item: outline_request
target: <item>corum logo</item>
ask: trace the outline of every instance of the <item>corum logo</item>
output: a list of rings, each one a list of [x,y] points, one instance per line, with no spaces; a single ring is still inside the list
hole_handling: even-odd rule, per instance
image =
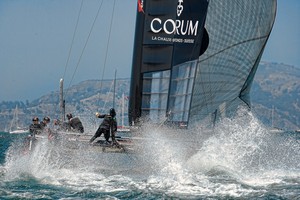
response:
[[[186,20],[188,21],[182,20],[178,20],[168,19],[164,21],[163,21],[159,18],[155,18],[151,21],[150,25],[151,31],[154,33],[158,33],[163,30],[166,34],[186,35],[192,35],[196,36],[197,35],[198,25],[198,21],[194,22],[194,24],[192,20]]]
[[[165,19],[163,20],[157,17],[153,19],[152,20],[150,24],[151,31],[154,33],[158,33],[162,31],[168,35],[172,34],[179,35],[188,35],[192,36],[192,35],[196,36],[198,33],[198,27],[199,21],[195,20],[196,21],[191,20],[169,19]],[[182,13],[184,8],[183,5],[183,0],[178,0],[177,9],[177,16],[179,17]]]
[[[183,0],[178,0],[177,13],[178,18],[181,14],[183,10]]]

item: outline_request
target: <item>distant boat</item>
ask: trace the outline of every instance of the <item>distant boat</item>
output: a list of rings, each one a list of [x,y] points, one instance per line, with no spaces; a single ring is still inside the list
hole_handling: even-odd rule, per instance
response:
[[[10,124],[9,133],[12,134],[18,134],[27,133],[28,131],[28,129],[21,127],[20,128],[19,122],[18,111],[19,113],[18,108],[18,106],[16,106],[16,107],[13,114],[13,118]]]
[[[121,125],[117,127],[117,132],[130,132],[130,126],[126,126],[124,125],[124,121],[125,115],[124,117],[125,109],[125,96],[123,92],[122,97],[122,101],[121,116],[120,114],[121,118]],[[115,95],[115,90],[114,93]]]
[[[271,121],[271,125],[270,132],[273,133],[280,133],[284,132],[284,130],[280,128],[275,126],[274,123],[275,119],[274,121],[275,108],[276,107],[272,106]]]

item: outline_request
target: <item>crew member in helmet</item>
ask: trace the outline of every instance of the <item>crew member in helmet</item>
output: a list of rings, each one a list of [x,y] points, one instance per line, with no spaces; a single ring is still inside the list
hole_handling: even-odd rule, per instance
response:
[[[32,122],[32,123],[29,127],[29,129],[30,135],[29,135],[25,138],[24,147],[24,153],[26,153],[31,150],[34,146],[36,139],[36,137],[34,136],[41,134],[42,132],[42,127],[40,123],[39,122],[39,118],[37,117],[33,117]]]
[[[47,126],[50,122],[50,118],[46,116],[46,117],[43,118],[43,121],[40,122],[41,127],[43,130],[46,126],[47,128]]]
[[[36,134],[40,134],[42,131],[42,127],[40,123],[39,124],[39,119],[38,117],[34,117],[32,120],[32,123],[29,127],[29,129],[30,135],[34,137]]]
[[[50,121],[50,118],[47,116],[42,119],[44,120],[40,122],[41,127],[43,131],[43,132],[48,134],[48,139],[55,139],[53,138],[57,135],[50,129],[49,125]]]
[[[66,115],[68,120],[68,122],[70,126],[72,131],[83,133],[84,133],[84,128],[82,124],[82,123],[78,117],[72,117],[74,116],[70,113]]]
[[[115,134],[117,130],[117,126],[116,113],[114,108],[111,108],[109,114],[105,114],[101,115],[100,113],[96,112],[96,117],[99,118],[103,118],[103,120],[93,137],[90,139],[90,143],[92,143],[96,138],[101,136],[102,133],[104,133],[105,140],[109,143],[110,131],[111,133],[111,135],[113,144],[117,144],[116,140],[115,139]]]

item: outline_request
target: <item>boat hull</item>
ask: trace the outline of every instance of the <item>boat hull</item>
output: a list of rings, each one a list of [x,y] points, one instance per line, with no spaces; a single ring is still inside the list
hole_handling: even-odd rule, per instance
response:
[[[9,131],[10,134],[22,134],[30,132],[27,130],[15,130],[13,131]]]

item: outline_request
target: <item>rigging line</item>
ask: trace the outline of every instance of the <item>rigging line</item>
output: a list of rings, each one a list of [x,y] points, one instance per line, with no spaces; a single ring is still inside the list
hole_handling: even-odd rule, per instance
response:
[[[100,87],[99,91],[101,91],[102,87],[102,83],[104,78],[104,74],[106,66],[107,58],[108,54],[108,50],[110,42],[110,38],[111,34],[112,26],[114,16],[115,4],[116,1],[114,0],[114,2],[112,12],[111,18],[109,31],[108,40],[106,48],[106,52],[104,62],[104,66],[102,72],[101,80],[100,83]],[[100,92],[98,95],[98,100],[97,105],[99,105],[100,99]]]
[[[87,38],[84,46],[81,53],[79,58],[75,69],[71,79],[66,93],[68,92],[68,88],[69,89],[74,78],[79,65],[84,52],[87,45],[93,29],[96,21],[99,15],[103,2],[103,0],[102,0],[97,11],[97,13],[95,17],[92,25]]]
[[[64,71],[63,75],[63,79],[64,81],[65,77],[68,66],[71,54],[72,51],[75,38],[75,34],[76,35],[79,22],[79,20],[80,18],[83,5],[83,0],[81,2],[80,8],[79,10],[77,19],[74,31],[73,33],[71,45],[68,53],[68,57],[66,62]],[[58,105],[56,109],[59,109],[59,105]]]
[[[81,4],[80,9],[78,15],[76,24],[75,29],[73,33],[73,36],[71,44],[69,51],[68,56],[66,63],[64,72],[63,77],[64,80],[65,76],[67,69],[70,58],[70,57],[73,47],[75,36],[76,35],[79,22],[79,21],[81,14],[83,4],[83,0],[81,2]]]

